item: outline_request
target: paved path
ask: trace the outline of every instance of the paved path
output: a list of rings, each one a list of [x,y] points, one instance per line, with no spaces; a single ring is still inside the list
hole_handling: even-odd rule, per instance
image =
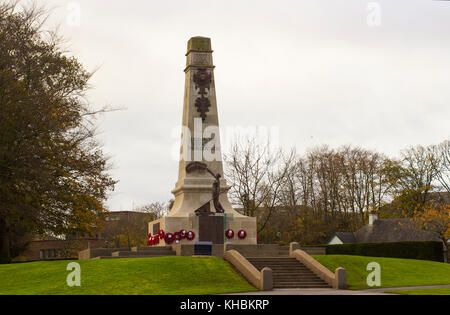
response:
[[[369,289],[363,291],[374,292],[381,292],[397,290],[407,290],[424,289],[443,288],[450,288],[450,285],[435,285],[431,286],[419,286],[401,287],[385,288],[381,288]]]
[[[428,289],[437,288],[450,288],[450,285],[436,285],[434,286],[425,286],[405,287],[383,288],[372,289],[362,290],[348,290],[326,289],[275,289],[271,291],[259,291],[255,292],[235,293],[230,295],[394,295],[390,293],[385,293],[385,291],[400,290]]]
[[[352,290],[343,290],[329,289],[325,288],[323,289],[275,289],[271,291],[262,291],[239,293],[235,293],[230,295],[390,295],[382,292],[368,292],[364,290],[358,290],[360,291]]]

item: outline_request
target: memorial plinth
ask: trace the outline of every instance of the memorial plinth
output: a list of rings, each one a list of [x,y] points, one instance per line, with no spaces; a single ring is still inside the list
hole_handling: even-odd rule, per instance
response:
[[[213,61],[212,56],[211,39],[203,37],[194,37],[189,40],[186,58],[184,102],[182,124],[183,128],[180,155],[178,180],[172,192],[175,197],[174,204],[168,215],[158,220],[149,223],[149,233],[157,234],[160,229],[167,233],[173,233],[182,230],[192,231],[196,234],[194,240],[182,239],[179,243],[192,245],[196,242],[211,242],[215,244],[256,244],[256,218],[244,216],[233,209],[228,199],[227,193],[230,188],[223,176],[223,168],[220,141],[219,123],[216,98]],[[229,239],[225,235],[225,231],[230,229],[234,230],[234,237]],[[246,237],[241,239],[237,235],[239,231],[245,231]],[[216,188],[218,198],[214,198],[213,191],[214,183]],[[163,239],[158,245],[167,245]],[[196,167],[196,163],[209,170]],[[222,213],[216,213],[218,207],[222,209]]]

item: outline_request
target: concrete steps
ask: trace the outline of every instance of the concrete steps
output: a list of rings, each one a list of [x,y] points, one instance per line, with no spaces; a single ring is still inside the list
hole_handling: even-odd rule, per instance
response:
[[[326,248],[324,247],[302,247],[301,249],[310,255],[326,255]]]
[[[265,266],[271,268],[273,272],[273,287],[276,288],[330,288],[330,286],[311,271],[309,269],[294,258],[286,257],[256,257],[254,258],[247,258],[258,270],[262,270]]]
[[[282,283],[284,284],[277,283],[279,284],[274,284],[273,288],[277,289],[288,288],[330,288],[332,287],[325,283],[323,284],[319,284],[313,283],[315,284],[304,283],[300,284],[296,283]]]

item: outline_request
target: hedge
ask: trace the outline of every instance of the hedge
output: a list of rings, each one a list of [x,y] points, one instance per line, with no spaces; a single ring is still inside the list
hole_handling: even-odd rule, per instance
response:
[[[360,243],[350,244],[328,245],[326,248],[327,255],[353,255],[364,256],[383,257],[398,258],[415,259],[436,261],[443,262],[443,246],[441,242],[429,241],[424,241],[420,242],[395,242],[373,243]]]

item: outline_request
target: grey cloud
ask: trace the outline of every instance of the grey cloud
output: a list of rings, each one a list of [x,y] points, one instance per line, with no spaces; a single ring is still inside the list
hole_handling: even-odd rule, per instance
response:
[[[212,38],[216,68],[215,75],[221,126],[275,125],[280,127],[281,144],[287,147],[294,145],[301,154],[309,147],[325,143],[334,146],[354,144],[392,154],[409,145],[437,143],[450,136],[450,90],[448,86],[450,71],[450,1],[378,1],[382,9],[381,27],[375,28],[367,26],[367,1],[265,1],[210,0],[198,1],[131,1],[79,0],[82,10],[82,22],[79,28],[62,25],[62,31],[71,41],[70,47],[89,70],[100,66],[92,82],[95,88],[89,93],[90,102],[97,105],[125,106],[128,110],[105,115],[100,121],[101,139],[115,166],[112,173],[120,182],[108,203],[113,210],[129,209],[134,201],[135,205],[172,198],[170,192],[177,180],[178,164],[170,156],[174,140],[171,131],[181,122],[186,41],[192,36],[200,35]],[[69,0],[40,0],[48,6],[58,6],[50,22],[64,21],[67,13],[65,7]]]

